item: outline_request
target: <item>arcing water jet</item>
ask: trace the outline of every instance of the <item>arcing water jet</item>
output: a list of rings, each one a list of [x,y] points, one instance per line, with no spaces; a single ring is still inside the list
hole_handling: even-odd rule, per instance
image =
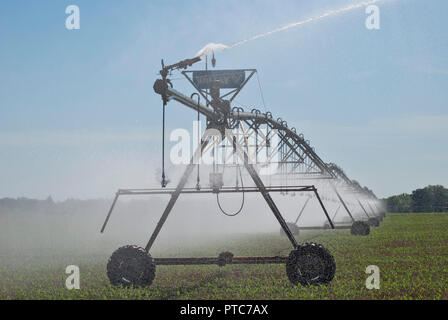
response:
[[[208,55],[214,52],[222,51],[231,49],[242,45],[248,42],[261,38],[302,25],[322,19],[327,17],[345,13],[345,12],[360,8],[375,4],[384,0],[367,0],[369,1],[364,1],[339,9],[329,11],[321,15],[298,21],[275,29],[267,32],[261,33],[247,39],[238,41],[230,45],[210,43],[203,47],[196,55],[196,57],[200,57],[204,55]]]

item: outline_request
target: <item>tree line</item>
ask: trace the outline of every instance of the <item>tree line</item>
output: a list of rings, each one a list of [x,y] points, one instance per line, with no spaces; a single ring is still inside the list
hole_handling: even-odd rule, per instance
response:
[[[410,194],[403,193],[403,194],[392,196],[386,199],[387,209],[388,212],[404,213],[413,212],[448,212],[448,189],[447,189],[440,185],[431,186],[431,185],[424,188],[415,190]]]

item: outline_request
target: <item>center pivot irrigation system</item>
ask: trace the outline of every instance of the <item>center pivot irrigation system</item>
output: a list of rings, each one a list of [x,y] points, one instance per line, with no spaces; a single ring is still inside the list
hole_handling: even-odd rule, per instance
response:
[[[348,178],[340,167],[325,163],[305,139],[280,118],[274,119],[270,112],[263,113],[256,109],[246,112],[240,107],[232,107],[235,98],[257,71],[253,69],[231,70],[207,70],[207,60],[205,70],[188,72],[187,68],[200,61],[200,56],[167,66],[162,62],[161,79],[154,81],[154,91],[161,96],[163,103],[163,118],[162,189],[118,189],[101,231],[104,231],[118,198],[125,195],[170,195],[169,201],[146,246],[142,247],[129,245],[121,247],[112,254],[107,265],[107,275],[113,285],[151,286],[155,275],[156,265],[196,265],[215,264],[222,267],[228,264],[286,264],[286,273],[292,283],[305,285],[327,283],[333,279],[336,267],[332,254],[324,247],[315,243],[298,243],[294,235],[301,229],[327,229],[350,228],[353,235],[368,235],[371,225],[378,225],[385,213],[382,204],[371,191]],[[217,257],[191,258],[152,258],[150,251],[160,231],[181,194],[216,194],[219,208],[227,215],[237,215],[241,209],[234,214],[227,214],[219,204],[219,195],[230,193],[260,193],[281,226],[281,231],[291,242],[293,249],[289,256],[251,257],[236,257],[230,252],[223,252]],[[196,150],[175,188],[167,188],[164,163],[165,109],[168,102],[173,100],[196,111],[198,120],[205,116],[207,129],[198,143]],[[270,194],[294,194],[303,192],[315,197],[327,221],[325,225],[310,227],[300,227],[298,223],[311,197],[307,199],[294,223],[286,222]],[[317,181],[326,183],[335,196],[334,200],[347,212],[349,220],[335,222],[336,213],[331,218],[316,185]],[[227,150],[224,159],[233,159],[219,164],[213,163],[213,171],[209,173],[209,186],[201,188],[199,171],[200,161],[206,152],[213,151],[214,157],[222,149]],[[197,91],[188,97],[175,89],[169,77],[177,69]],[[231,186],[224,185],[223,172],[226,167],[236,168],[236,184]],[[355,220],[352,203],[345,202],[342,197],[348,193],[363,210],[365,217]],[[188,186],[188,181],[197,166],[196,186]],[[252,180],[251,186],[243,185],[243,173]],[[272,166],[276,169],[270,174],[261,174],[262,170]],[[303,184],[304,181],[316,181],[316,184]],[[211,63],[215,66],[216,61],[214,55]],[[248,141],[255,141],[255,146]]]

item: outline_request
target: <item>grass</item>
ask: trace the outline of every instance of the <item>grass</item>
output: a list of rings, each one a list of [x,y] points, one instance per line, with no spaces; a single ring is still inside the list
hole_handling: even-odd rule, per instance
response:
[[[54,257],[45,263],[23,262],[19,267],[6,263],[3,256],[0,265],[0,299],[448,299],[448,214],[389,214],[379,228],[373,228],[370,235],[366,237],[351,236],[348,230],[333,230],[325,232],[308,232],[298,237],[299,242],[310,241],[318,242],[329,248],[336,260],[337,268],[334,280],[328,285],[307,288],[290,284],[286,276],[284,265],[231,265],[220,268],[216,266],[157,266],[156,279],[151,287],[142,289],[114,287],[110,285],[105,272],[107,256],[93,256],[77,258],[63,257]],[[208,243],[187,254],[193,256],[216,256],[219,252],[229,250],[236,255],[287,255],[292,248],[286,239],[275,234],[264,234],[234,237],[225,242]],[[81,290],[66,290],[65,285],[66,275],[64,271],[67,264],[77,264],[81,271]],[[365,272],[367,265],[377,265],[380,269],[381,288],[377,290],[367,290],[365,286],[367,276]]]

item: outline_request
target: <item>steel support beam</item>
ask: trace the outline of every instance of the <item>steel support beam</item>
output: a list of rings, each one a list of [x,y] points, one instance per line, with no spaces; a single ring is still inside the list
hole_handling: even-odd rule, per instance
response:
[[[314,192],[324,212],[332,229],[336,228],[335,227],[333,223],[333,222],[329,216],[329,215],[316,189]]]
[[[297,224],[305,209],[307,205],[311,199],[311,197],[309,197],[305,202],[299,214],[294,223],[295,224]]]
[[[145,248],[147,253],[151,248],[161,229],[178,198],[182,190],[185,186],[188,180],[188,179],[195,167],[195,159],[199,159],[202,154],[203,149],[208,145],[210,138],[209,136],[204,135],[201,146],[197,148],[195,153],[187,167],[176,188],[175,192],[171,194],[171,197],[162,215]]]
[[[222,265],[219,263],[222,263],[219,257],[201,257],[197,258],[155,258],[155,264],[158,265]],[[233,257],[223,263],[224,264],[283,264],[287,262],[288,257],[284,256],[262,257],[264,256],[256,256],[252,257]]]
[[[367,212],[366,210],[359,199],[357,199],[357,201],[360,206],[364,212],[367,217],[367,218],[371,218],[370,217]]]
[[[100,232],[103,233],[108,222],[119,196],[119,192],[117,192],[114,199],[109,211],[104,222]]]
[[[248,158],[248,154],[242,149],[240,145],[236,145],[235,152],[236,150],[237,154],[244,162],[245,167],[255,184],[259,189],[261,194],[265,200],[284,231],[294,248],[298,248],[298,244],[295,238],[272,198],[266,188],[263,182],[256,171],[253,165],[249,163]],[[233,141],[233,137],[229,135],[226,136],[229,141]]]
[[[341,196],[334,185],[332,183],[331,186],[336,194],[339,200],[348,214],[352,220],[352,222],[355,222],[355,220],[350,211],[344,200],[343,200]]]

